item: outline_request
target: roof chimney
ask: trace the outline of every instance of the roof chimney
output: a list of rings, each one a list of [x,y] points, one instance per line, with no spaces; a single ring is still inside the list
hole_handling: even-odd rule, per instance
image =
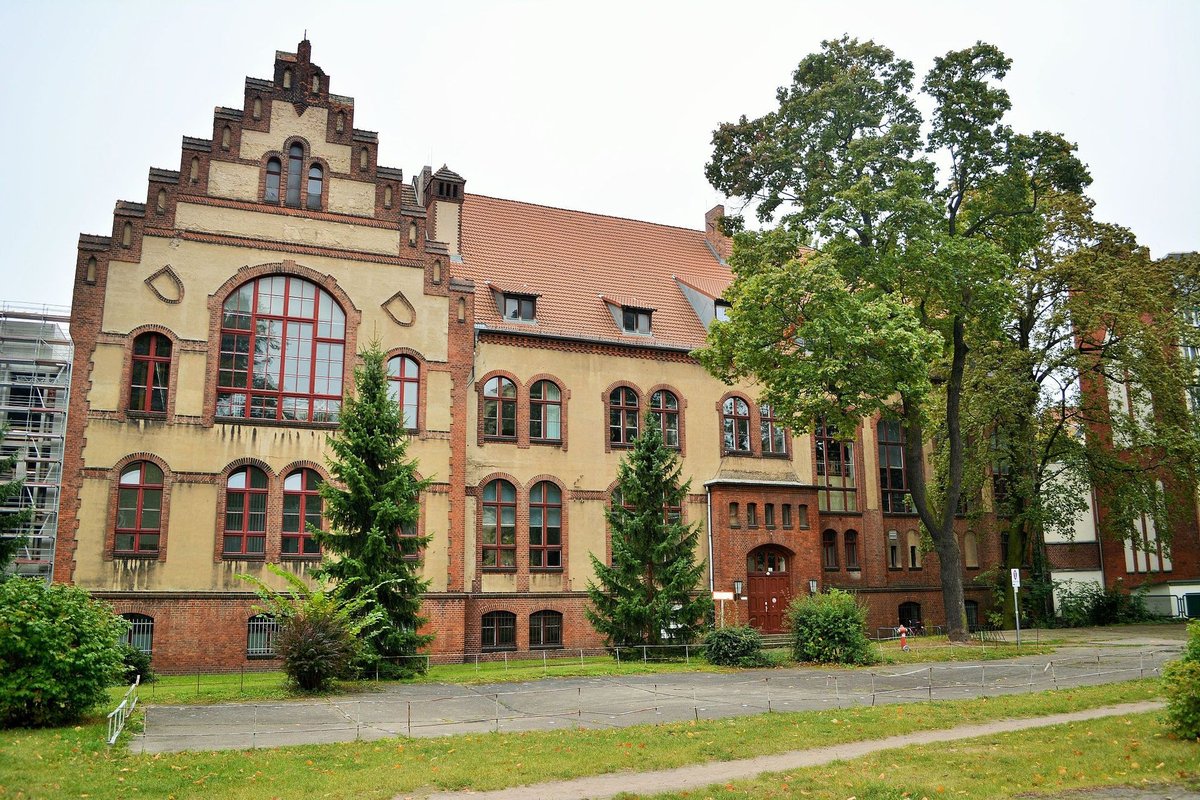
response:
[[[727,261],[732,252],[732,240],[724,234],[720,227],[720,221],[725,215],[725,209],[722,204],[718,204],[705,213],[705,235],[706,241],[722,262]]]

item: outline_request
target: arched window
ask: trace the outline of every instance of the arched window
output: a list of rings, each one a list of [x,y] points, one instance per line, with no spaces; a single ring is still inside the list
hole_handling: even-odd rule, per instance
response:
[[[345,112],[339,111],[336,116],[335,121],[335,130],[338,134],[344,132],[345,124]]]
[[[749,554],[747,558],[747,574],[766,575],[787,573],[787,557],[781,550],[769,547],[762,547]]]
[[[609,398],[609,441],[612,446],[631,446],[638,434],[639,426],[639,400],[637,392],[629,387],[619,387],[611,391]]]
[[[131,222],[125,222],[122,227],[121,243],[123,247],[129,248],[132,243],[132,238],[133,228]]]
[[[516,650],[515,626],[516,618],[515,614],[505,611],[494,611],[482,615],[481,634],[481,648],[486,651],[503,650]]]
[[[729,527],[734,528],[740,528],[739,502],[731,502],[729,505]]]
[[[905,458],[904,454],[905,432],[900,422],[880,420],[877,425],[880,482],[882,498],[882,510],[886,513],[912,513],[914,509],[907,488],[905,473]]]
[[[762,455],[778,455],[787,456],[785,430],[778,425],[774,415],[773,410],[769,404],[764,403],[759,406],[760,416],[760,429],[761,449]]]
[[[511,569],[516,568],[516,492],[514,486],[506,480],[497,479],[488,483],[483,489],[482,519],[482,564],[484,568]]]
[[[256,97],[253,102],[252,107],[252,118],[255,120],[260,120],[262,116],[262,98]]]
[[[282,79],[282,88],[289,89],[292,87],[292,72],[290,68],[284,68]]]
[[[320,91],[320,76],[316,74],[313,74],[311,83],[313,92],[316,93]]]
[[[907,532],[906,541],[908,564],[909,569],[921,569],[920,534],[915,530],[911,530]]]
[[[229,556],[242,556],[261,557],[265,551],[268,487],[267,475],[261,470],[253,466],[241,468],[230,475],[227,480],[223,545],[223,554]]]
[[[198,177],[200,162],[198,157],[194,156],[190,162],[189,176],[190,182],[194,184],[198,182]]]
[[[974,531],[969,531],[964,535],[963,550],[964,565],[968,568],[974,569],[979,567],[978,536]]]
[[[386,186],[384,190],[383,204],[385,209],[389,209],[392,208],[393,202],[393,190],[391,186]]]
[[[222,130],[221,143],[222,150],[227,150],[230,148],[231,144],[232,131],[230,126],[226,125]]]
[[[322,422],[336,422],[341,404],[345,330],[345,314],[332,296],[314,284],[297,276],[266,276],[242,285],[228,297],[223,306],[216,413],[220,417]]]
[[[303,172],[303,165],[304,151],[302,145],[294,144],[289,148],[288,165],[285,205],[300,208],[300,198],[301,180]]]
[[[264,202],[274,203],[278,203],[280,198],[280,186],[282,170],[280,159],[272,157],[268,160],[266,168],[266,176],[264,190]]]
[[[166,189],[159,189],[156,196],[156,210],[159,214],[165,212],[167,197]]]
[[[366,170],[369,166],[369,151],[366,147],[360,148],[359,166],[361,170]]]
[[[529,538],[530,554],[529,565],[531,569],[557,570],[562,568],[562,501],[560,488],[552,482],[544,481],[535,485],[530,491],[529,508]]]
[[[751,453],[749,405],[744,399],[737,397],[730,397],[725,400],[722,407],[723,421],[723,447],[725,453]]]
[[[275,656],[275,638],[279,629],[279,622],[273,615],[259,614],[247,619],[247,656],[251,658],[270,658]]]
[[[320,548],[310,532],[310,528],[323,529],[323,501],[318,491],[322,481],[320,475],[312,468],[300,468],[285,476],[283,491],[283,509],[281,551],[284,556],[320,556]]]
[[[148,332],[135,337],[133,344],[129,402],[128,407],[130,411],[165,413],[167,409],[169,378],[172,352],[171,339],[160,333]]]
[[[94,284],[96,280],[97,268],[97,259],[93,256],[88,259],[86,268],[85,279],[87,283]]]
[[[907,627],[914,627],[922,622],[921,605],[917,602],[909,601],[899,605],[898,610],[898,619],[901,624]]]
[[[310,167],[308,174],[307,197],[307,208],[310,210],[320,210],[322,206],[323,171],[320,166],[315,164]]]
[[[138,461],[128,465],[123,469],[119,479],[114,551],[118,554],[156,555],[159,550],[163,493],[163,472],[157,465],[148,461]]]
[[[124,637],[124,642],[131,647],[149,655],[153,651],[153,635],[154,619],[148,615],[136,613],[125,613],[120,616],[130,623],[131,627]]]
[[[559,611],[545,610],[533,613],[530,617],[530,628],[529,643],[530,649],[553,649],[562,647],[562,624],[563,616]]]
[[[833,530],[825,530],[822,535],[822,559],[824,570],[838,570],[838,558],[837,533]]]
[[[845,566],[847,570],[860,570],[858,552],[858,546],[857,542],[858,536],[857,532],[853,530],[846,530],[844,536]]]
[[[515,384],[509,379],[502,377],[493,377],[487,381],[484,388],[483,419],[483,432],[485,437],[494,438],[512,439],[516,438],[517,393]]]
[[[560,442],[562,437],[561,425],[562,415],[561,390],[554,382],[547,380],[539,380],[530,389],[530,440]]]
[[[813,437],[815,454],[819,507],[820,511],[857,511],[857,500],[852,443],[838,440],[836,429],[821,418],[816,424]]]
[[[415,247],[417,243],[418,233],[417,223],[410,221],[408,231],[408,242],[410,247]]]
[[[657,419],[661,430],[664,442],[669,447],[680,448],[680,426],[679,401],[675,394],[666,390],[659,390],[652,393],[650,405],[651,412]]]
[[[389,395],[398,405],[401,414],[403,426],[409,430],[417,430],[418,423],[420,368],[416,359],[405,355],[397,355],[388,360]]]

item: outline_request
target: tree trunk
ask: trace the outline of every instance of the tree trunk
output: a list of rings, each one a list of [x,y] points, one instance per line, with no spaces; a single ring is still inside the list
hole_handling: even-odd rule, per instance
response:
[[[944,609],[947,623],[947,635],[951,641],[966,641],[970,638],[966,620],[964,588],[961,564],[961,556],[957,538],[951,530],[950,535],[935,538],[936,549],[939,556],[940,570]]]

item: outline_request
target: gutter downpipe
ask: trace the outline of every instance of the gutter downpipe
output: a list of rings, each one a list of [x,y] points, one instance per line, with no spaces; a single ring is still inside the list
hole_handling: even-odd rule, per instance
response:
[[[713,518],[711,494],[711,487],[706,485],[707,524],[708,522],[708,555],[709,577],[709,586],[710,596],[715,587],[715,577],[713,557]]]

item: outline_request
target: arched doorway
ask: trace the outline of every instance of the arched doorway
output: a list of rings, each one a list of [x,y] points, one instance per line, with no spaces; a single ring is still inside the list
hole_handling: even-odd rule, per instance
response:
[[[750,625],[764,633],[780,633],[785,631],[785,612],[791,600],[791,580],[788,572],[790,553],[782,548],[764,545],[747,555],[747,593]]]

